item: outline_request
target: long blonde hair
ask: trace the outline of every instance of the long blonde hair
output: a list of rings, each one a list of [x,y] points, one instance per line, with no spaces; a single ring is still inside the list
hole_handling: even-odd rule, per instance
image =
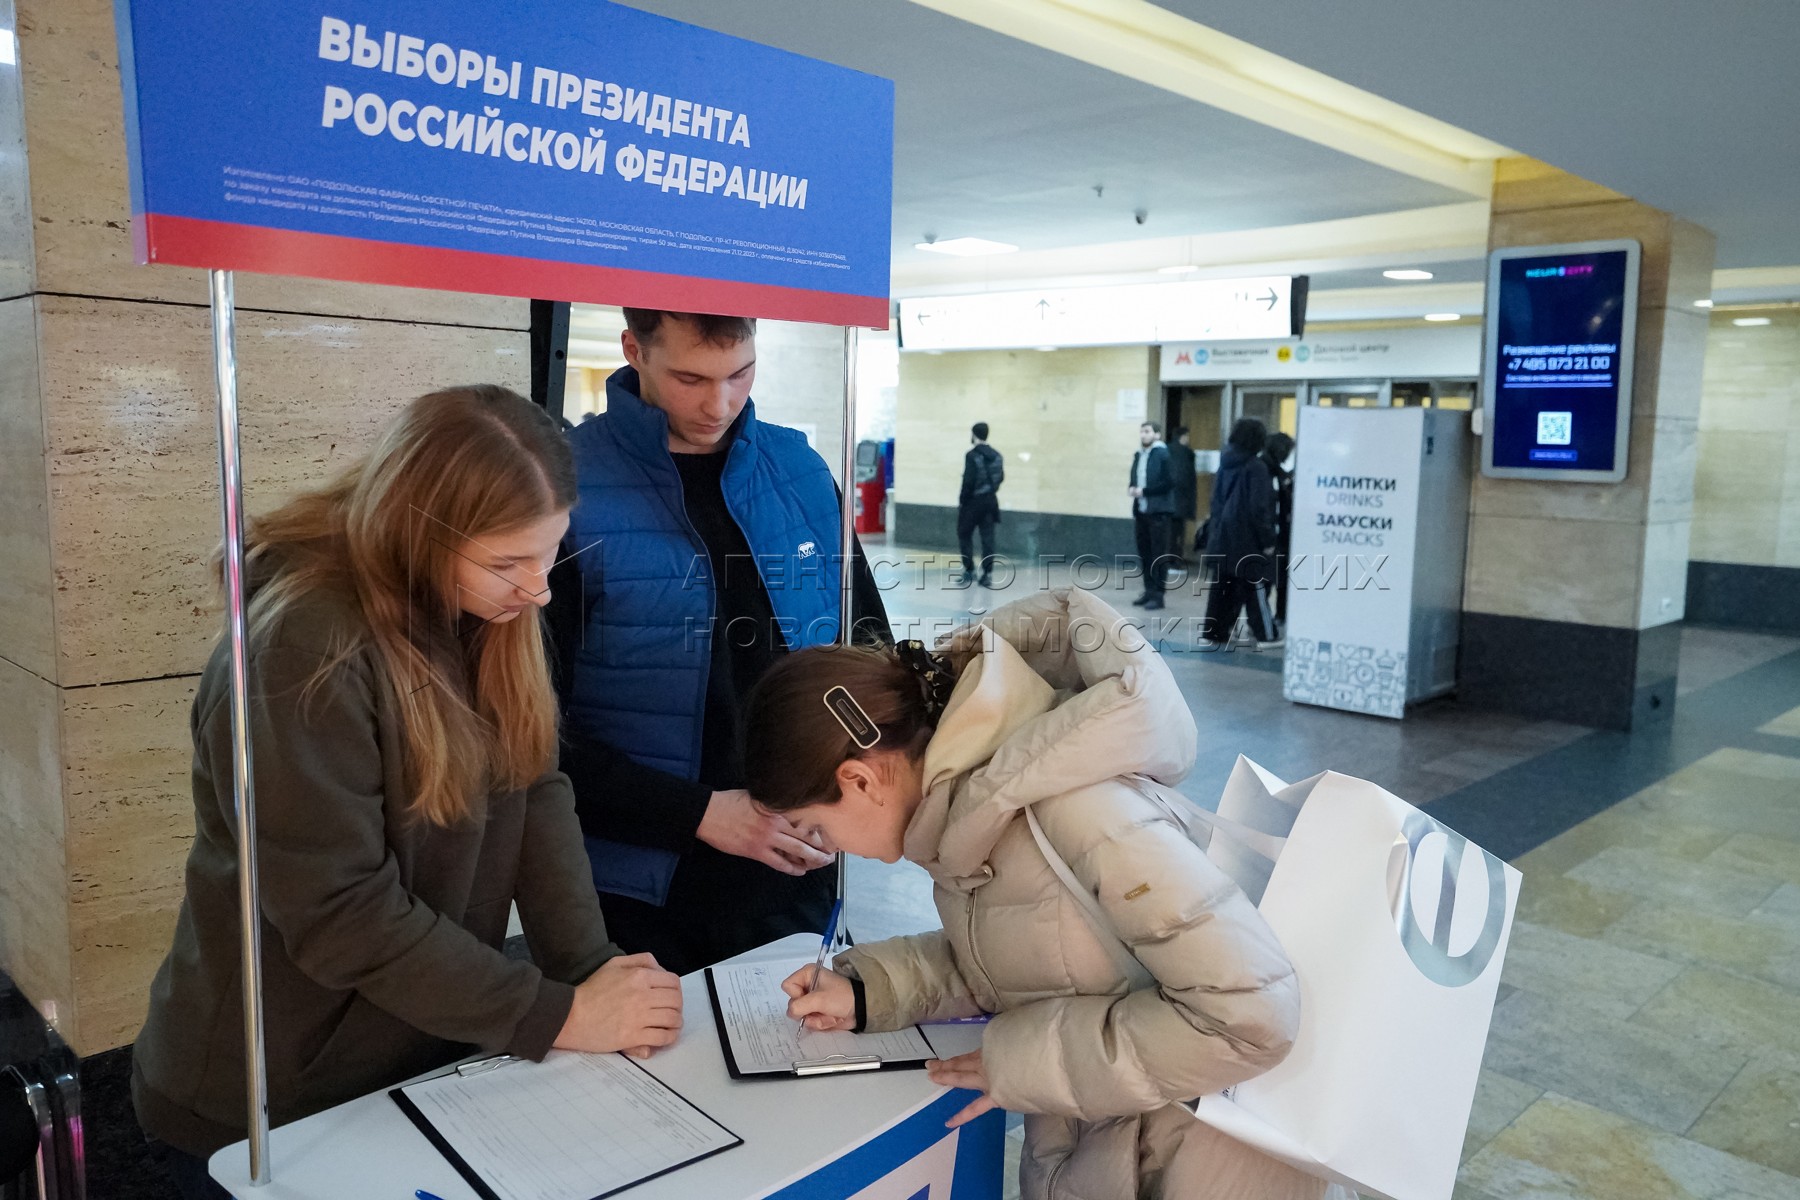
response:
[[[464,541],[510,530],[573,507],[576,492],[571,454],[556,422],[543,410],[505,388],[483,384],[438,391],[415,400],[383,434],[368,456],[328,484],[251,521],[246,538],[252,578],[262,578],[249,612],[252,637],[275,626],[294,605],[321,588],[353,596],[366,620],[375,657],[386,675],[403,724],[411,814],[437,826],[453,825],[467,817],[477,792],[525,787],[551,766],[557,742],[557,712],[539,619],[531,610],[515,621],[487,625],[460,639],[455,560]],[[315,684],[360,646],[334,647]]]

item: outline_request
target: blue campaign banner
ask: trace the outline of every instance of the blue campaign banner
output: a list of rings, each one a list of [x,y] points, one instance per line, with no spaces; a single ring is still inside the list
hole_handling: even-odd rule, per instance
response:
[[[138,261],[886,328],[892,177],[893,83],[601,0],[577,4],[495,0],[115,0]]]

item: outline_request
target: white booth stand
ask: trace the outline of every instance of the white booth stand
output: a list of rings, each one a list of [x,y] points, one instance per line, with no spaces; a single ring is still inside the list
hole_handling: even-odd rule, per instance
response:
[[[1407,704],[1446,692],[1454,687],[1472,470],[1468,412],[1419,408],[1308,408],[1300,410],[1288,587],[1284,696],[1293,701],[1399,719]]]
[[[728,1072],[702,972],[683,977],[684,1027],[679,1043],[642,1062],[642,1066],[743,1140],[743,1144],[625,1190],[631,1200],[999,1200],[1006,1116],[996,1109],[953,1131],[943,1123],[973,1098],[973,1093],[939,1088],[919,1068],[788,1079],[733,1080]],[[349,1197],[410,1197],[419,1189],[445,1200],[481,1200],[475,1191],[383,1090],[270,1131],[271,1183],[251,1186],[245,1142],[215,1153],[209,1171],[234,1196],[259,1200],[345,1200]],[[946,1057],[979,1048],[983,1025],[933,1025],[927,1031],[934,1046]],[[730,961],[783,960],[815,953],[819,939],[799,934]],[[529,1072],[533,1064],[516,1064],[506,1071]]]

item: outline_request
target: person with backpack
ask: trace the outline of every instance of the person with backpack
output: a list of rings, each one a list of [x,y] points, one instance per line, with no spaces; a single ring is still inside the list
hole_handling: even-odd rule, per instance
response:
[[[1194,1118],[1187,1103],[1270,1069],[1284,1058],[1298,1029],[1300,994],[1291,966],[1275,936],[1237,885],[1195,844],[1157,792],[1186,775],[1196,758],[1197,728],[1169,668],[1137,630],[1089,590],[1060,589],[1007,605],[949,638],[941,655],[909,642],[895,648],[807,649],[777,664],[755,689],[747,718],[746,780],[760,802],[851,853],[892,863],[904,857],[930,872],[942,928],[847,949],[812,987],[810,966],[784,982],[791,1016],[815,1030],[898,1030],[916,1022],[990,1014],[981,1050],[927,1065],[934,1082],[980,1093],[948,1123],[955,1127],[995,1107],[1026,1114],[1020,1185],[1023,1199],[1320,1200],[1349,1194],[1218,1133]]]
[[[1213,486],[1204,555],[1218,573],[1209,593],[1203,627],[1204,639],[1215,647],[1230,644],[1240,612],[1245,614],[1255,641],[1266,646],[1281,638],[1269,602],[1269,586],[1274,576],[1272,554],[1276,539],[1274,486],[1268,465],[1260,457],[1267,441],[1266,426],[1254,418],[1241,418],[1233,425]]]
[[[988,443],[989,427],[986,422],[976,422],[971,429],[971,447],[966,453],[958,504],[957,531],[964,581],[976,576],[972,554],[974,533],[979,530],[982,555],[978,585],[983,588],[991,587],[991,573],[995,558],[994,547],[995,529],[1001,518],[997,497],[998,490],[1004,480],[1004,457]]]

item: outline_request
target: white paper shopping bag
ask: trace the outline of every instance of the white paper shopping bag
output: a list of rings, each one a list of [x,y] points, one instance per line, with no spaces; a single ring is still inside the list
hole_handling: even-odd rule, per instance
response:
[[[1520,873],[1405,802],[1364,780],[1328,772],[1290,787],[1242,758],[1221,804],[1221,815],[1266,834],[1287,834],[1257,904],[1294,963],[1302,995],[1301,1027],[1289,1058],[1270,1071],[1199,1103],[1197,1118],[1307,1172],[1392,1200],[1448,1200],[1454,1183],[1519,888]],[[1214,837],[1207,853],[1237,878],[1253,856],[1225,830]]]

